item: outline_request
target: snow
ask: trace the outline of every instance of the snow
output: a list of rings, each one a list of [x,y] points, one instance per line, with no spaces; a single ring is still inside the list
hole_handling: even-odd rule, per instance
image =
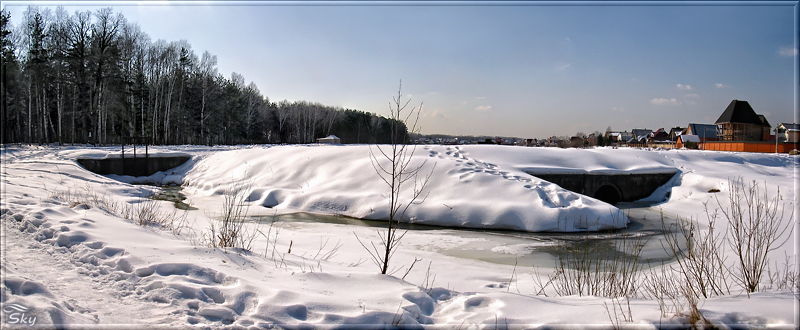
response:
[[[63,324],[72,327],[120,325],[152,325],[212,327],[231,326],[260,328],[306,326],[348,327],[355,325],[382,327],[432,325],[448,327],[534,327],[542,325],[611,325],[606,307],[616,302],[608,297],[537,296],[533,275],[545,271],[527,265],[511,266],[448,255],[441,251],[462,246],[478,246],[492,252],[518,256],[528,253],[525,244],[489,245],[484,239],[441,231],[408,231],[393,261],[394,275],[379,275],[359,241],[379,243],[376,228],[314,222],[248,223],[275,237],[269,245],[264,235],[257,235],[251,251],[209,248],[200,243],[222,206],[225,192],[243,181],[248,188],[248,214],[268,217],[300,211],[374,219],[387,218],[387,188],[373,170],[367,145],[337,145],[204,147],[200,146],[151,147],[151,155],[189,154],[193,158],[180,167],[148,177],[102,176],[87,171],[74,162],[77,157],[107,158],[119,153],[119,148],[10,146],[2,146],[2,285],[3,326],[11,325],[5,307],[11,304],[27,307],[39,326]],[[427,200],[409,209],[409,221],[424,224],[528,230],[580,230],[623,227],[629,220],[614,207],[530,176],[528,172],[585,173],[681,173],[649,197],[665,212],[690,217],[707,226],[704,205],[726,204],[730,178],[757,182],[773,197],[779,187],[784,201],[797,201],[794,187],[798,162],[797,156],[678,150],[528,148],[481,146],[418,146],[412,163],[432,172]],[[749,295],[737,294],[701,300],[700,310],[712,323],[733,326],[796,327],[797,297],[790,291],[768,290]],[[187,202],[198,209],[187,212],[187,228],[172,230],[140,225],[119,216],[121,205],[135,205],[158,188],[131,183],[183,184]],[[634,326],[681,325],[688,321],[680,315],[662,316],[656,301],[633,296],[630,300]],[[793,241],[772,252],[773,261],[796,255]],[[160,210],[174,210],[172,202],[156,201]],[[788,211],[781,221],[793,221]]]
[[[423,167],[422,174],[432,173],[424,203],[411,205],[404,220],[414,223],[481,228],[494,228],[530,231],[563,231],[594,230],[624,227],[628,221],[626,216],[610,205],[566,190],[525,173],[537,160],[522,149],[511,147],[502,148],[503,152],[491,152],[491,146],[456,147],[436,146],[418,146],[410,167]],[[336,214],[365,219],[389,219],[388,193],[389,189],[375,171],[369,157],[371,147],[366,145],[349,145],[332,147],[310,146],[261,147],[227,151],[206,155],[197,160],[195,166],[187,172],[183,182],[188,187],[187,191],[199,198],[221,194],[242,180],[251,187],[250,200],[252,206],[264,206],[277,210],[298,210],[317,213]],[[579,166],[567,156],[544,160],[569,171],[568,164]],[[405,194],[401,195],[401,202],[408,204],[414,186],[410,182]],[[666,167],[647,164],[630,170],[662,169]],[[589,165],[598,170],[604,158],[599,157]],[[621,160],[613,164],[616,170],[623,166]],[[491,158],[492,153],[506,156]],[[495,163],[485,161],[489,156]]]

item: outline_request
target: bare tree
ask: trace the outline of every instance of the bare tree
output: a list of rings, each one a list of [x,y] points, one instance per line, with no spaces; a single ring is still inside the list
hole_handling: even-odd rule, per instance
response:
[[[422,105],[413,108],[409,111],[405,110],[411,99],[403,102],[402,97],[402,83],[401,81],[397,96],[389,103],[390,117],[389,121],[391,138],[389,145],[375,145],[370,147],[370,158],[375,171],[389,188],[390,192],[390,206],[388,223],[386,233],[381,235],[381,250],[372,242],[372,249],[368,248],[361,242],[362,246],[369,252],[382,274],[387,274],[392,257],[406,232],[398,233],[399,223],[405,219],[406,212],[412,204],[422,204],[430,192],[425,193],[427,185],[435,167],[435,163],[426,176],[420,177],[421,171],[427,163],[427,159],[420,165],[411,166],[413,155],[417,145],[408,145],[410,133],[418,133],[419,129],[417,125]],[[407,189],[408,184],[413,184],[413,188],[406,200],[402,198]],[[406,124],[410,119],[414,119],[409,131]]]
[[[205,131],[206,131],[205,122],[208,116],[206,113],[206,98],[209,93],[209,80],[217,75],[217,56],[211,54],[207,51],[205,51],[202,56],[199,69],[200,77],[202,81],[200,119],[200,137],[201,143],[207,144],[209,142],[206,140]]]

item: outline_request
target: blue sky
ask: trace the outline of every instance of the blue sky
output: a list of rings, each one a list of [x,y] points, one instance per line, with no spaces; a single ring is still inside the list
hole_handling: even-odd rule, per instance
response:
[[[303,100],[385,114],[402,78],[404,91],[415,105],[424,102],[421,124],[423,133],[544,137],[605,130],[609,126],[616,130],[685,126],[688,122],[713,123],[732,99],[746,100],[774,126],[781,122],[796,122],[797,2],[698,5],[694,3],[618,5],[600,2],[590,6],[563,2],[535,3],[464,3],[392,5],[384,2],[364,2],[357,5],[304,5],[254,2],[190,4],[90,2],[80,7],[73,2],[63,4],[69,12],[110,6],[141,27],[154,40],[188,40],[197,55],[206,50],[218,56],[218,71],[228,77],[233,71],[256,83],[262,93],[273,101]],[[59,5],[55,2],[2,2],[16,24],[28,4]]]

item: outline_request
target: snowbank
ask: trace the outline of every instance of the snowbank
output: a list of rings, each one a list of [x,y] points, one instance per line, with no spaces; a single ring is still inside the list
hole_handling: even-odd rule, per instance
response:
[[[411,204],[404,221],[433,225],[508,229],[530,231],[569,231],[598,230],[624,227],[628,222],[627,217],[616,208],[601,201],[571,192],[527,174],[525,170],[538,166],[554,169],[575,170],[585,163],[594,171],[632,170],[636,171],[663,170],[667,165],[638,160],[633,155],[620,158],[591,152],[587,158],[575,153],[561,153],[555,150],[488,146],[455,147],[441,146],[417,146],[410,167],[423,166],[419,179],[432,172],[426,189],[427,197],[424,202]],[[256,148],[226,151],[202,156],[186,174],[183,181],[190,194],[205,196],[221,195],[243,181],[248,186],[251,205],[277,209],[344,215],[363,219],[389,219],[389,189],[375,170],[370,160],[370,149],[377,153],[377,147],[364,145],[334,146],[303,145]],[[414,187],[411,180],[401,192],[401,202],[409,203]]]

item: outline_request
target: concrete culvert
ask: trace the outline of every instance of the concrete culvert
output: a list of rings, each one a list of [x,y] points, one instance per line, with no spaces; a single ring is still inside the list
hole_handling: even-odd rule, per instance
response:
[[[594,193],[594,198],[598,199],[607,203],[613,205],[621,201],[620,191],[615,187],[611,185],[603,185]]]

